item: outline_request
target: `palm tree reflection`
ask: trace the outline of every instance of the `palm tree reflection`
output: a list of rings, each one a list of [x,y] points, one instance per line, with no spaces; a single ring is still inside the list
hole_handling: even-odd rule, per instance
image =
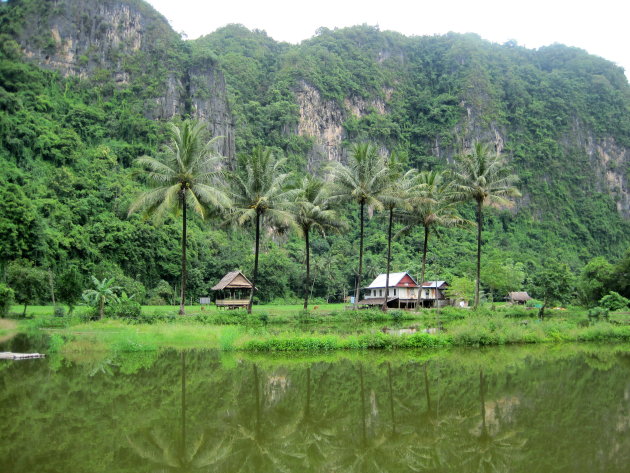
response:
[[[143,431],[133,438],[128,436],[129,443],[138,456],[148,461],[156,467],[155,471],[185,473],[205,470],[224,459],[229,451],[229,445],[223,440],[217,441],[210,436],[208,431],[201,432],[192,442],[187,441],[186,412],[187,408],[186,397],[186,352],[181,352],[181,370],[180,425],[178,431],[178,435],[163,428],[157,428]]]

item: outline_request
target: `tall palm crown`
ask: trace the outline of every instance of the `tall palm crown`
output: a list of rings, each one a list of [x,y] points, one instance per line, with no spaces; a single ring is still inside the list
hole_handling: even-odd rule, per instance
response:
[[[295,222],[305,240],[305,255],[306,275],[304,289],[304,309],[308,308],[308,296],[310,284],[310,248],[309,239],[311,230],[318,231],[323,234],[328,231],[336,231],[346,227],[345,222],[341,221],[336,211],[331,208],[331,201],[329,197],[327,188],[322,180],[307,175],[302,180],[297,190],[296,200],[292,206]]]
[[[251,312],[258,270],[258,262],[261,225],[265,223],[281,226],[293,225],[293,219],[291,214],[288,210],[289,202],[296,194],[296,190],[287,190],[286,182],[291,174],[282,172],[285,159],[277,160],[270,150],[257,147],[249,154],[243,157],[239,162],[237,170],[227,175],[229,187],[228,191],[232,201],[232,206],[226,214],[226,222],[242,226],[253,221],[255,228],[255,254],[254,273],[252,281],[253,287],[247,311]]]
[[[382,305],[382,310],[387,310],[387,301],[389,293],[389,278],[391,262],[391,247],[394,218],[395,211],[403,211],[411,209],[411,200],[416,191],[416,179],[417,171],[414,169],[410,170],[403,174],[401,168],[394,155],[386,162],[389,169],[388,186],[383,192],[380,198],[384,208],[388,213],[387,249],[386,264],[385,298]]]
[[[518,182],[518,176],[511,174],[504,161],[498,152],[491,153],[487,145],[478,142],[473,145],[471,152],[456,158],[456,166],[452,173],[453,179],[453,196],[461,201],[474,200],[477,205],[477,222],[478,228],[477,243],[477,269],[474,307],[478,307],[479,299],[480,262],[481,250],[481,236],[483,220],[483,207],[488,205],[503,206],[512,206],[512,202],[507,197],[519,197],[520,193],[514,184]]]
[[[130,206],[129,215],[143,208],[145,214],[153,216],[159,223],[167,213],[178,214],[182,211],[182,273],[180,314],[184,314],[186,282],[186,212],[188,207],[205,219],[210,208],[220,209],[229,206],[229,200],[221,188],[219,181],[222,156],[218,155],[214,149],[216,138],[208,141],[204,139],[206,128],[205,123],[186,120],[178,124],[169,123],[169,133],[170,143],[166,146],[163,155],[158,158],[146,156],[138,158],[136,162],[147,171],[143,176],[147,183],[152,189],[141,194]]]
[[[341,201],[350,202],[359,203],[360,233],[359,264],[355,293],[355,305],[358,303],[361,285],[363,258],[364,214],[365,206],[382,211],[384,206],[380,198],[388,187],[390,180],[390,170],[385,160],[378,152],[375,146],[366,143],[355,145],[353,149],[347,166],[337,162],[331,163],[331,173],[332,183],[331,198]]]
[[[412,199],[412,210],[404,214],[403,218],[407,225],[398,234],[407,233],[420,224],[424,230],[424,239],[420,283],[424,283],[429,237],[431,233],[436,231],[438,227],[450,227],[468,225],[473,223],[460,217],[457,213],[455,208],[457,203],[452,198],[452,184],[444,179],[444,175],[437,171],[423,171],[418,173],[415,179],[414,195]],[[418,302],[421,297],[421,292],[418,293]]]

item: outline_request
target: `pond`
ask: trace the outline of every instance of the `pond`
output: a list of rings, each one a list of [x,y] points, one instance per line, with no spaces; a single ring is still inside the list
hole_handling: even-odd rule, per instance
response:
[[[369,352],[276,356],[205,351],[116,354],[87,351],[37,360],[0,361],[0,472],[26,472],[379,472],[627,472],[630,461],[630,347],[603,345],[567,345],[415,352]],[[37,349],[40,341],[19,336],[1,346],[0,350]]]

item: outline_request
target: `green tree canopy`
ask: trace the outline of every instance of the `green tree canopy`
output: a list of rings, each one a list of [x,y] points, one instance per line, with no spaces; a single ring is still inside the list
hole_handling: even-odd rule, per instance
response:
[[[179,315],[185,313],[186,275],[187,220],[186,212],[189,207],[204,219],[212,209],[223,209],[231,204],[219,184],[220,165],[223,158],[217,154],[214,148],[216,138],[209,141],[204,140],[207,130],[207,124],[187,120],[180,123],[169,123],[170,142],[165,148],[165,153],[159,158],[145,156],[138,159],[137,163],[148,171],[143,176],[152,189],[141,194],[130,207],[129,215],[143,208],[147,215],[151,215],[159,221],[168,213],[182,213],[181,291]]]
[[[483,216],[483,207],[488,205],[499,206],[511,206],[512,202],[507,198],[521,195],[514,185],[518,180],[517,175],[511,174],[504,161],[498,152],[490,152],[489,145],[475,142],[470,152],[457,157],[455,168],[452,172],[453,180],[453,196],[461,201],[472,200],[476,203],[477,219],[477,269],[474,307],[479,305],[479,291],[481,264],[481,256]]]
[[[238,161],[237,171],[227,174],[228,192],[233,204],[226,213],[226,223],[242,226],[250,223],[254,223],[255,235],[255,245],[254,268],[252,283],[254,287],[251,294],[247,312],[251,313],[258,271],[261,225],[265,224],[279,228],[285,228],[293,224],[294,220],[292,215],[289,211],[289,202],[298,192],[286,189],[287,180],[291,174],[281,171],[285,161],[281,159],[276,159],[271,150],[257,147],[251,153],[244,156]]]

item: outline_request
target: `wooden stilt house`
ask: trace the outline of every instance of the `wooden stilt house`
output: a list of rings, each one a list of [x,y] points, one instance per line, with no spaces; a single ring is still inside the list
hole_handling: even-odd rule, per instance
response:
[[[417,302],[417,291],[419,286],[413,277],[408,272],[400,272],[396,273],[389,273],[389,293],[385,295],[386,277],[385,273],[378,275],[370,285],[364,289],[365,294],[364,299],[359,301],[359,305],[368,306],[382,306],[387,296],[387,307],[396,308],[414,308]]]
[[[212,289],[214,291],[219,291],[216,298],[215,303],[217,307],[222,307],[230,309],[237,308],[243,308],[248,306],[253,286],[252,284],[241,271],[233,271],[226,274]]]

